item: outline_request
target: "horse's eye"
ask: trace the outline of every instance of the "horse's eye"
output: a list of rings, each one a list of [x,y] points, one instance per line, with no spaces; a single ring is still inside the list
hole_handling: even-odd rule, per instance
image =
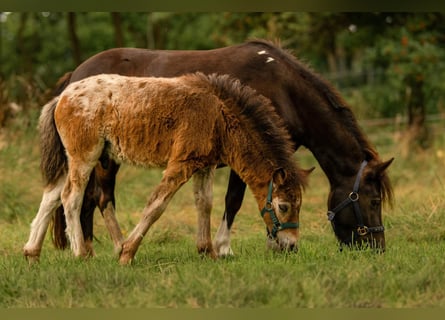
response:
[[[289,209],[289,206],[284,204],[280,204],[279,207],[280,213],[287,213]]]
[[[371,202],[371,206],[374,208],[376,208],[380,207],[381,203],[381,199],[372,199]]]

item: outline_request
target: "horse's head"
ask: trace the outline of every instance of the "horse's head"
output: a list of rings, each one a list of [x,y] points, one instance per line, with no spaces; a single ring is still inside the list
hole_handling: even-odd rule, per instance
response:
[[[301,170],[297,174],[291,173],[283,169],[277,169],[274,173],[270,182],[268,192],[266,203],[264,207],[260,212],[267,226],[268,245],[272,250],[287,251],[298,251],[299,226],[299,214],[301,206],[302,188],[305,183],[306,177],[313,169],[307,171]]]
[[[393,160],[391,159],[385,162],[381,162],[376,160],[367,161],[363,161],[357,174],[347,181],[332,188],[328,200],[328,218],[331,222],[336,236],[342,245],[359,248],[366,246],[377,249],[383,252],[385,249],[385,242],[384,229],[382,221],[382,203],[386,200],[391,200],[392,193],[388,178],[386,174],[386,170]]]

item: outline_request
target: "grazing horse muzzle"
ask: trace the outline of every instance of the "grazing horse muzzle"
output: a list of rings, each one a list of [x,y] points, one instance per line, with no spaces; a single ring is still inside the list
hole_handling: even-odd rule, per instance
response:
[[[356,228],[351,236],[351,239],[347,241],[342,241],[347,244],[351,244],[359,239],[366,240],[372,240],[370,243],[371,247],[380,247],[380,249],[384,250],[384,236],[379,236],[373,234],[378,233],[382,233],[383,235],[384,229],[383,225],[371,227],[364,224],[363,218],[358,201],[360,197],[359,196],[359,190],[360,182],[364,169],[368,163],[365,159],[361,165],[356,177],[352,192],[348,195],[349,196],[345,199],[333,209],[328,211],[328,219],[331,223],[331,224],[335,232],[336,227],[335,218],[337,213],[348,205],[352,204],[354,213],[356,220]]]
[[[299,222],[287,222],[281,223],[278,218],[273,208],[272,199],[273,182],[271,181],[269,185],[266,204],[260,213],[263,218],[266,213],[269,213],[270,218],[273,224],[271,231],[266,227],[268,242],[269,246],[275,249],[276,248],[282,250],[293,251],[297,251],[297,247],[295,239],[292,239],[286,236],[282,236],[278,235],[279,232],[286,229],[299,229]]]

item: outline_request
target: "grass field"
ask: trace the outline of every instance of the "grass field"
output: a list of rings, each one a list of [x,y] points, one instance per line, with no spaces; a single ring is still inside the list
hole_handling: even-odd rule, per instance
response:
[[[327,180],[308,150],[300,150],[296,156],[302,167],[316,166],[304,195],[301,217],[300,248],[298,254],[275,254],[265,249],[265,228],[252,196],[248,191],[233,230],[232,245],[235,257],[214,261],[198,256],[194,245],[196,216],[190,184],[185,185],[177,194],[161,218],[148,233],[137,254],[135,263],[129,267],[120,267],[113,255],[113,249],[99,213],[96,217],[96,258],[85,261],[75,260],[69,251],[55,251],[47,234],[40,264],[29,267],[22,255],[22,248],[28,237],[29,225],[37,210],[42,191],[39,169],[38,139],[35,127],[36,114],[31,122],[16,118],[9,131],[0,134],[0,308],[57,307],[335,307],[445,307],[445,137],[442,123],[432,125],[435,135],[434,146],[426,152],[417,152],[406,158],[401,157],[396,132],[390,127],[364,128],[384,159],[397,157],[389,171],[396,197],[395,206],[384,210],[387,250],[385,254],[377,255],[369,251],[339,251],[334,235],[326,218]],[[123,166],[118,176],[117,189],[117,206],[118,218],[125,233],[129,232],[138,221],[140,212],[152,188],[160,179],[161,171]],[[222,168],[217,173],[214,189],[213,234],[218,226],[223,210],[228,171]]]

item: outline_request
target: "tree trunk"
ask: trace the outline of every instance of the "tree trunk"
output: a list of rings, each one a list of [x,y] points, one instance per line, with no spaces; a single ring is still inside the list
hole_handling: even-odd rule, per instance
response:
[[[68,23],[68,29],[69,37],[71,42],[71,46],[73,53],[73,58],[76,65],[78,65],[82,62],[80,45],[76,30],[76,13],[72,12],[69,12],[67,21]]]
[[[153,20],[152,13],[148,13],[147,16],[147,20],[146,39],[146,43],[147,43],[146,47],[150,49],[154,49],[156,46],[155,42],[154,29],[154,24]]]
[[[120,13],[118,12],[112,12],[111,14],[114,31],[115,39],[115,46],[118,47],[124,47],[124,40],[122,26],[122,17]]]
[[[30,54],[27,54],[26,49],[24,35],[24,33],[26,25],[29,15],[29,13],[25,12],[20,14],[20,21],[16,36],[16,47],[17,53],[20,58],[21,64],[19,64],[19,70],[16,71],[20,74],[21,73],[23,74],[30,70]]]
[[[420,75],[409,75],[406,80],[407,88],[406,92],[408,112],[408,127],[402,141],[402,145],[403,147],[402,152],[405,156],[419,149],[427,149],[430,145],[429,132],[425,122],[426,114],[425,106],[424,85],[423,77]]]

